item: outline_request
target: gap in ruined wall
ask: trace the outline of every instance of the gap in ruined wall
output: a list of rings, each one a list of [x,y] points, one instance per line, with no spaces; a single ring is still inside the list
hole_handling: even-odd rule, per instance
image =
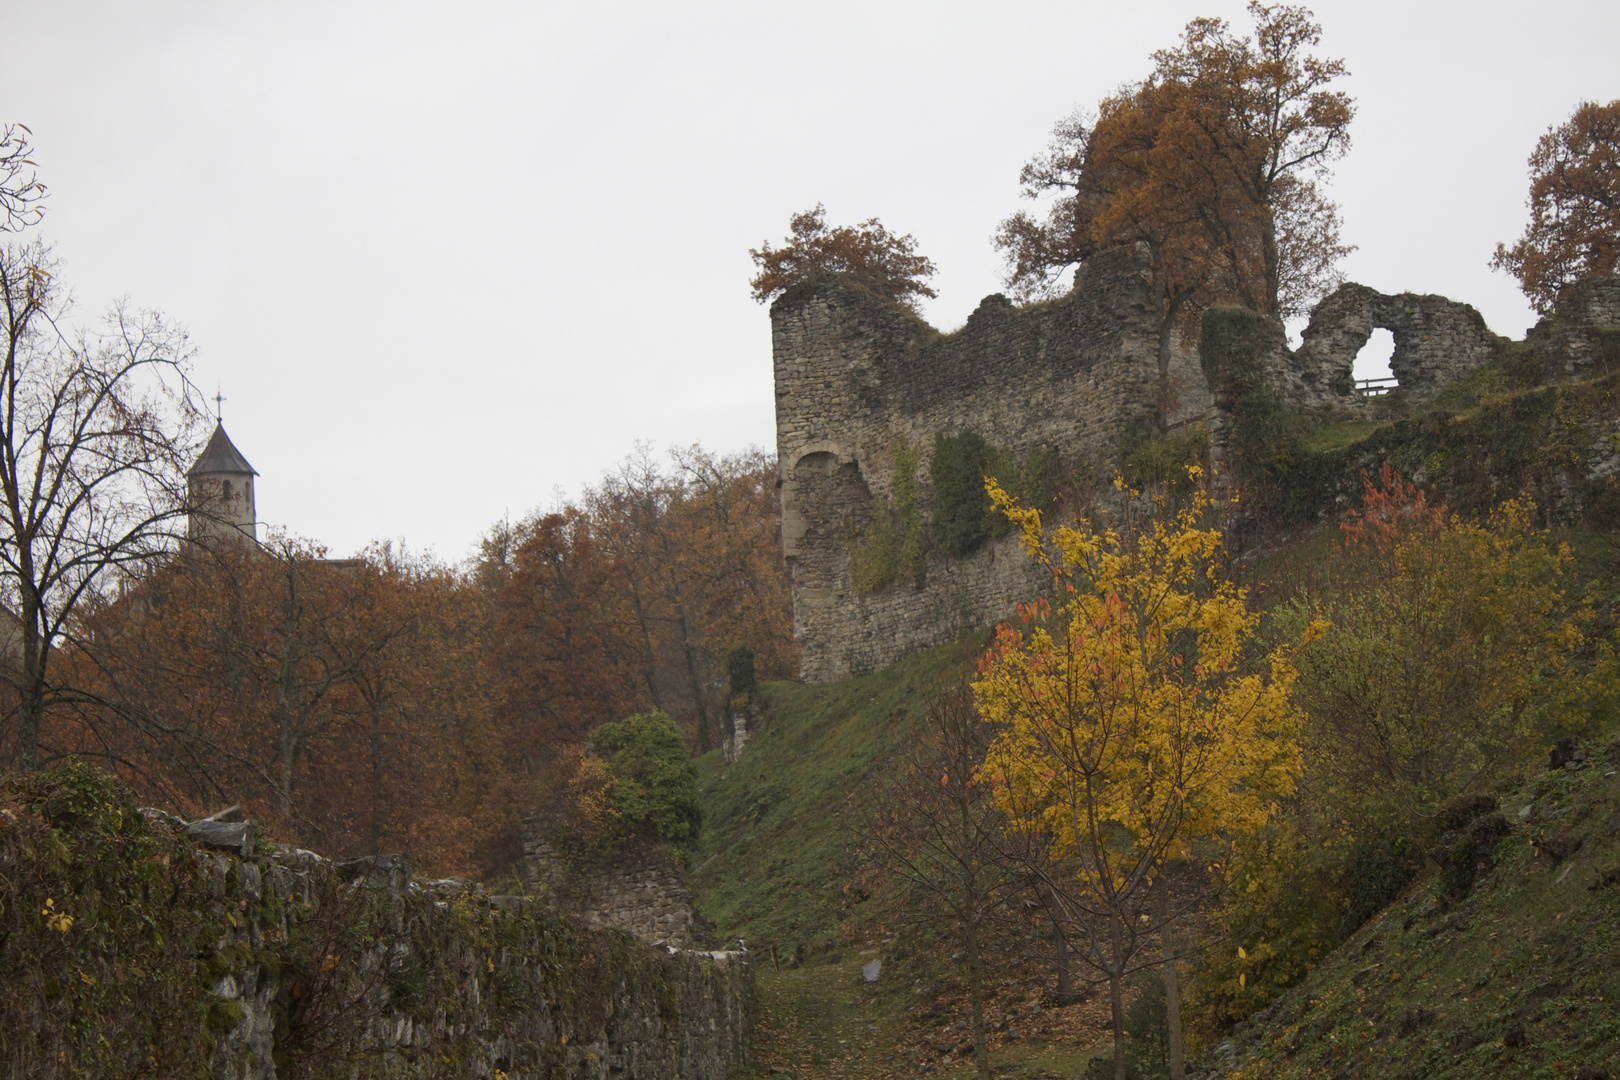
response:
[[[1390,365],[1390,359],[1396,347],[1392,331],[1382,328],[1375,328],[1365,345],[1358,352],[1353,363],[1353,378],[1359,383],[1364,380],[1395,380]],[[1374,385],[1367,388],[1367,392],[1374,396],[1394,388],[1396,384],[1391,382],[1386,386]]]

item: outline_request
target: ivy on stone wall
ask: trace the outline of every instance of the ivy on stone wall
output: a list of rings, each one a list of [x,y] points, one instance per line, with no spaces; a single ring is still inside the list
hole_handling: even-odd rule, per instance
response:
[[[1056,452],[1052,447],[1036,447],[1021,458],[1005,448],[992,446],[973,430],[965,430],[954,436],[937,434],[929,475],[935,492],[932,527],[935,539],[946,552],[959,557],[972,553],[986,540],[1005,536],[1011,526],[1006,516],[995,512],[985,489],[984,477],[993,476],[1020,504],[1046,510],[1054,499]]]
[[[1228,468],[1239,478],[1248,513],[1278,522],[1298,517],[1304,508],[1298,504],[1296,477],[1305,453],[1300,442],[1306,420],[1288,406],[1266,378],[1265,360],[1286,343],[1281,324],[1246,308],[1215,306],[1203,312],[1199,356],[1216,404],[1233,418],[1228,437]]]
[[[920,508],[921,490],[917,474],[921,460],[921,449],[901,435],[890,445],[894,464],[891,498],[875,505],[865,527],[850,545],[852,583],[858,594],[869,595],[909,580],[920,589],[926,580],[925,532]]]
[[[154,1074],[203,1077],[221,1027],[232,1028],[240,1012],[210,992],[218,977],[214,936],[197,918],[189,902],[176,907],[174,899],[207,894],[207,878],[185,843],[171,836],[154,835],[124,789],[88,765],[70,762],[44,772],[7,780],[0,789],[0,1030],[16,1037],[0,1038],[0,1076],[81,1076]]]

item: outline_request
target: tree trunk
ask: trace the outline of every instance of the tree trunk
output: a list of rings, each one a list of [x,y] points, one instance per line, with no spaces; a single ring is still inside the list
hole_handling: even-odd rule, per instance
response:
[[[976,920],[976,908],[970,904],[968,918],[964,920],[964,944],[968,957],[970,999],[974,1052],[977,1074],[980,1080],[990,1080],[984,1012],[984,963],[979,947]]]
[[[297,567],[289,561],[287,568],[287,605],[284,611],[283,636],[277,681],[277,696],[275,717],[278,740],[277,812],[290,821],[294,766],[298,743],[296,727],[297,713],[297,670],[300,658],[296,642],[298,633],[297,616],[298,606]]]
[[[24,772],[38,769],[38,743],[44,703],[45,666],[48,659],[48,650],[39,633],[41,605],[37,595],[26,580],[23,585],[20,618],[21,671],[18,685],[19,697],[18,707],[20,766]],[[23,573],[30,576],[33,567],[24,550]]]
[[[1161,872],[1159,885],[1158,910],[1161,926],[1162,973],[1165,997],[1168,1061],[1171,1080],[1184,1080],[1183,1042],[1180,1009],[1178,973],[1176,966],[1178,951],[1174,926],[1169,917],[1169,876]]]
[[[381,853],[381,797],[383,778],[383,762],[382,737],[376,708],[372,707],[371,718],[370,747],[372,759],[372,781],[370,821],[370,854],[377,855]]]
[[[1072,1005],[1077,999],[1072,988],[1072,980],[1066,939],[1059,920],[1053,919],[1053,928],[1056,974],[1057,985],[1055,999],[1057,1004],[1061,1006]]]
[[[1124,1059],[1123,1000],[1123,974],[1124,934],[1120,915],[1116,910],[1112,919],[1112,954],[1107,974],[1109,983],[1113,1036],[1114,1070],[1115,1080],[1126,1080],[1126,1064]]]
[[[1067,1006],[1076,1003],[1080,998],[1073,992],[1072,978],[1067,941],[1057,904],[1051,892],[1047,890],[1044,897],[1047,909],[1052,919],[1052,929],[1056,983],[1055,1003],[1059,1006]]]
[[[681,600],[676,601],[676,610],[681,636],[684,664],[696,714],[697,733],[700,753],[707,753],[713,746],[713,731],[705,701],[704,688],[699,677],[691,643],[690,625]]]
[[[40,725],[41,704],[37,693],[32,692],[32,688],[24,686],[19,711],[20,766],[24,773],[38,769],[38,740]]]

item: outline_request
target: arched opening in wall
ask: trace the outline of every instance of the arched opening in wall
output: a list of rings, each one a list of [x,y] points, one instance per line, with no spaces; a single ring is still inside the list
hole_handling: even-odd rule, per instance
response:
[[[1398,388],[1399,384],[1390,367],[1390,360],[1396,346],[1392,332],[1383,328],[1376,328],[1356,356],[1353,363],[1353,379],[1357,396],[1380,396]]]

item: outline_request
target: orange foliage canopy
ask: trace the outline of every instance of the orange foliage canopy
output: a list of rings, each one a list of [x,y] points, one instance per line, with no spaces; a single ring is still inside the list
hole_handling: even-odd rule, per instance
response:
[[[773,248],[768,241],[748,252],[760,271],[750,282],[753,297],[764,304],[798,284],[837,274],[853,278],[868,288],[915,311],[917,297],[934,297],[936,293],[926,282],[937,270],[932,261],[916,252],[916,240],[910,235],[898,236],[890,233],[875,217],[854,226],[826,227],[824,206],[819,204],[813,209],[790,217],[790,236],[782,248]]]
[[[1333,263],[1350,249],[1340,243],[1337,211],[1316,186],[1330,163],[1346,152],[1353,107],[1349,97],[1326,86],[1346,73],[1342,61],[1311,55],[1321,30],[1302,6],[1249,4],[1256,26],[1253,37],[1236,37],[1223,19],[1199,18],[1187,24],[1180,47],[1155,52],[1153,73],[1102,102],[1094,125],[1078,114],[1058,124],[1050,148],[1026,164],[1019,178],[1028,199],[1058,195],[1045,221],[1021,211],[1002,223],[996,241],[1007,257],[1009,286],[1023,297],[1049,294],[1064,271],[1100,251],[1135,244],[1147,245],[1169,320],[1214,299],[1234,300],[1279,318],[1299,314],[1337,282]]]
[[[1584,101],[1564,124],[1547,130],[1529,159],[1531,220],[1522,238],[1510,249],[1499,244],[1491,265],[1514,274],[1539,313],[1550,314],[1562,288],[1583,278],[1620,272],[1620,99],[1605,105]]]
[[[465,571],[379,545],[340,561],[309,544],[279,538],[251,551],[185,549],[134,581],[124,596],[89,612],[58,660],[77,696],[48,712],[40,740],[45,760],[76,753],[118,770],[146,799],[196,815],[239,801],[277,837],[338,855],[402,852],[441,873],[495,874],[518,854],[519,825],[593,728],[652,708],[668,712],[705,749],[723,736],[729,701],[724,653],[739,642],[754,650],[762,678],[789,676],[796,666],[785,575],[776,533],[775,461],[760,451],[718,457],[695,447],[675,453],[665,469],[641,452],[573,505],[492,530],[476,563]]]

